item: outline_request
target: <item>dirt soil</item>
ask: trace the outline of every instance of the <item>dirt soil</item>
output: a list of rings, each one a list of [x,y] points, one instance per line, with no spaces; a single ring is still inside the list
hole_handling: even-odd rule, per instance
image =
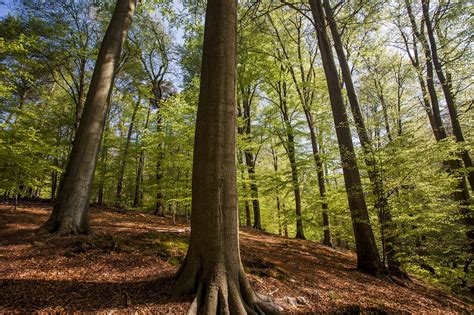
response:
[[[189,225],[184,223],[174,224],[170,218],[159,218],[152,215],[135,211],[92,208],[91,215],[94,235],[75,237],[36,236],[34,232],[48,217],[52,206],[45,203],[32,203],[22,202],[16,211],[11,205],[0,204],[0,314],[21,313],[89,313],[184,314],[193,297],[175,297],[172,293],[173,276],[186,253]],[[314,242],[288,239],[244,228],[240,233],[242,259],[249,278],[256,291],[272,296],[290,314],[336,313],[340,314],[461,313],[474,313],[474,307],[455,296],[431,287],[416,279],[401,285],[378,279],[357,271],[354,253],[326,247]]]

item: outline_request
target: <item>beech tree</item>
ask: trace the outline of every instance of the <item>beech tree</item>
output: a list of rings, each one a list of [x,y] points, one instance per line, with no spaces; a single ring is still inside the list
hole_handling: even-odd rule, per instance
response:
[[[177,274],[177,282],[174,289],[177,294],[195,293],[196,296],[191,306],[191,313],[207,314],[228,313],[234,314],[275,313],[279,310],[253,292],[244,272],[240,258],[238,234],[238,220],[235,153],[236,145],[236,47],[237,16],[236,2],[232,0],[221,1],[209,0],[207,4],[201,76],[201,82],[198,107],[193,161],[191,235],[189,248],[184,262]]]
[[[93,178],[103,131],[106,119],[109,99],[114,79],[115,72],[119,63],[121,53],[132,19],[136,4],[136,0],[118,0],[108,28],[105,34],[99,53],[84,107],[80,125],[77,131],[65,173],[60,185],[57,202],[49,219],[40,229],[52,233],[56,232],[58,235],[85,234],[91,233],[89,219],[89,204]]]
[[[359,269],[363,270],[376,275],[381,275],[385,273],[385,269],[381,262],[371,225],[361,183],[360,175],[350,131],[349,123],[342,96],[338,75],[326,29],[325,14],[321,0],[310,0],[311,9],[314,19],[318,37],[318,41],[329,92],[338,141],[344,177],[351,213],[357,250],[357,265]]]

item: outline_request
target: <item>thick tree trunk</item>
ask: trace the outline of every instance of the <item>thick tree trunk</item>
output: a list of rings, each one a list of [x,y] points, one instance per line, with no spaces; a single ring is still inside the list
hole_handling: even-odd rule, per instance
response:
[[[90,232],[89,215],[89,204],[94,172],[98,156],[101,139],[106,119],[108,107],[108,99],[111,93],[116,68],[119,61],[123,45],[126,38],[128,29],[131,23],[136,4],[136,0],[118,0],[111,20],[102,42],[86,100],[80,124],[76,134],[64,177],[60,184],[58,200],[49,219],[41,228],[51,233],[56,232],[60,235],[79,234],[86,234]]]
[[[119,170],[119,174],[117,184],[116,195],[115,206],[119,208],[122,204],[122,199],[123,181],[125,172],[126,162],[128,157],[129,147],[133,130],[135,120],[138,109],[139,108],[141,99],[139,97],[133,109],[130,124],[128,129],[127,136],[122,155]]]
[[[451,89],[451,85],[444,72],[443,71],[441,63],[438,56],[438,50],[436,42],[429,12],[429,0],[422,0],[422,8],[425,25],[426,25],[431,52],[432,61],[436,70],[436,74],[441,84],[450,116],[454,135],[457,141],[463,144],[465,141],[461,125],[458,118],[457,108],[455,102],[455,97]],[[468,170],[467,175],[472,192],[474,189],[474,169],[472,160],[468,151],[464,149],[461,153],[462,160],[464,161],[465,166]]]
[[[277,313],[279,309],[265,301],[252,290],[242,267],[239,248],[235,150],[236,144],[236,50],[237,2],[233,0],[209,0],[207,4],[199,102],[197,116],[193,163],[192,191],[191,237],[187,256],[177,275],[177,282],[174,289],[176,294],[196,293],[196,297],[191,305],[190,313],[207,314],[244,314]]]
[[[348,118],[346,113],[337,71],[326,29],[326,25],[325,16],[321,0],[310,0],[310,4],[316,26],[317,36],[327,83],[339,147],[342,164],[344,178],[352,220],[357,251],[357,264],[358,268],[374,275],[381,275],[386,272],[380,258],[371,225],[369,219],[368,211],[364,196],[355,152],[352,141]]]

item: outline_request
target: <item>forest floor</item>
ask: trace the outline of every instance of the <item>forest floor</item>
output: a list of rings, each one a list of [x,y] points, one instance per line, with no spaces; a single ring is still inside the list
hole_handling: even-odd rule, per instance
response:
[[[52,207],[48,204],[22,202],[15,211],[11,205],[0,204],[0,313],[85,313],[184,314],[192,297],[175,297],[171,294],[173,277],[186,252],[189,227],[186,223],[175,223],[169,218],[159,218],[150,214],[134,211],[92,208],[91,216],[94,235],[75,237],[36,236],[34,232],[48,217]],[[242,229],[240,233],[242,257],[245,269],[253,286],[257,291],[273,297],[291,314],[325,313],[354,314],[417,313],[474,313],[474,307],[451,294],[429,286],[421,281],[414,279],[403,286],[375,278],[357,271],[354,253],[326,247],[314,242],[288,239],[249,229]]]

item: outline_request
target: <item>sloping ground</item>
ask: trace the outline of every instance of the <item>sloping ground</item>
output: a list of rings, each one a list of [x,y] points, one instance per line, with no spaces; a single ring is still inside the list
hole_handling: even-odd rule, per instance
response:
[[[157,314],[184,314],[192,297],[175,297],[171,294],[172,278],[185,254],[189,227],[185,224],[175,224],[169,219],[162,219],[134,211],[92,209],[92,225],[96,235],[88,237],[39,237],[34,235],[35,229],[46,220],[52,208],[46,204],[23,203],[15,212],[12,206],[0,205],[0,313],[42,313],[73,312]],[[454,296],[427,286],[416,280],[401,286],[371,277],[355,270],[355,257],[353,253],[327,248],[313,242],[287,239],[244,229],[241,233],[242,256],[245,268],[256,291],[272,296],[285,308],[286,312],[294,314],[319,313],[474,313],[474,308]]]

